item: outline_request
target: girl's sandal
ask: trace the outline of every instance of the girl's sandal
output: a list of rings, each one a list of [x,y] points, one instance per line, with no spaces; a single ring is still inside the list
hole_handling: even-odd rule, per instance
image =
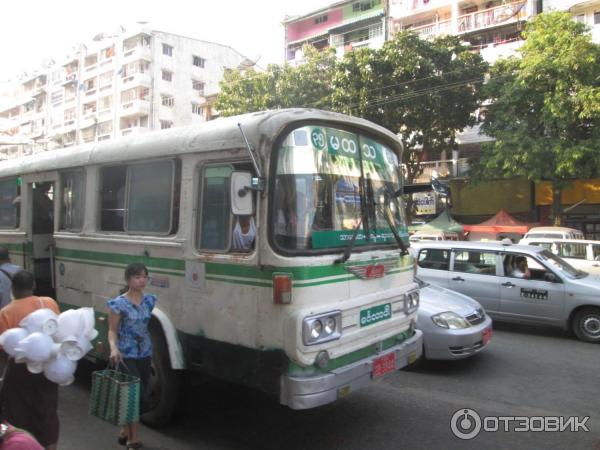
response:
[[[118,436],[117,440],[120,445],[125,446],[127,445],[127,436],[125,435],[118,435]]]
[[[137,441],[139,442],[128,442],[126,445],[127,450],[134,450],[143,449],[143,446],[141,441]]]

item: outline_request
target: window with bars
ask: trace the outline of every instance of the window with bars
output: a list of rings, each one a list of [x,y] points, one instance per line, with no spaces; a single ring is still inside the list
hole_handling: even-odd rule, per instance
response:
[[[162,80],[169,82],[172,82],[172,78],[173,74],[172,72],[166,70],[162,70]]]
[[[173,54],[173,47],[167,44],[162,43],[162,51],[163,55],[170,56],[174,55]]]
[[[204,58],[194,55],[193,56],[193,65],[197,67],[204,68],[206,60]]]
[[[161,98],[161,102],[163,106],[172,107],[174,106],[174,97],[166,95],[162,95]]]

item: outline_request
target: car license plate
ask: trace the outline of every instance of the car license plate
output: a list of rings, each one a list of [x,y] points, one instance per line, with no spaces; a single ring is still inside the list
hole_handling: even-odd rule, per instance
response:
[[[491,340],[492,334],[492,329],[490,328],[483,331],[483,337],[482,335],[483,341],[483,345],[487,345],[490,340]]]
[[[373,378],[380,377],[390,372],[395,370],[395,353],[393,352],[373,360],[373,367],[372,374]]]

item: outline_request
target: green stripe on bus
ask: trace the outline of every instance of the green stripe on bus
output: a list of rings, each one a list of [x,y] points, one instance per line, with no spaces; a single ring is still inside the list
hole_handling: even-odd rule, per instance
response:
[[[387,274],[392,274],[411,270],[412,264],[405,264],[405,258],[388,258],[348,263],[344,265],[333,265],[290,267],[279,267],[269,266],[261,270],[257,267],[226,263],[205,262],[206,278],[210,280],[244,284],[265,287],[270,287],[272,278],[274,273],[291,273],[294,282],[310,281],[307,283],[293,284],[298,287],[303,287],[334,283],[352,280],[356,277],[348,272],[346,266],[358,266],[371,264],[375,262],[394,261],[396,265]],[[57,260],[78,263],[109,267],[121,269],[129,263],[141,261],[151,268],[152,272],[183,277],[185,269],[185,260],[178,259],[149,257],[114,253],[78,250],[58,248],[56,252]],[[222,277],[233,277],[228,279]]]
[[[126,264],[120,264],[99,263],[94,261],[90,261],[75,259],[57,257],[56,261],[70,262],[73,263],[103,267],[107,267],[121,269],[121,270],[125,268]],[[152,268],[152,273],[177,276],[182,277],[185,275],[181,272],[175,272],[165,271],[160,269]]]
[[[118,263],[126,265],[135,262],[143,262],[149,267],[175,270],[180,271],[185,271],[185,260],[177,259],[149,257],[142,255],[127,255],[123,254],[80,250],[67,249],[63,248],[56,248],[56,256],[60,257],[96,261],[107,263]]]

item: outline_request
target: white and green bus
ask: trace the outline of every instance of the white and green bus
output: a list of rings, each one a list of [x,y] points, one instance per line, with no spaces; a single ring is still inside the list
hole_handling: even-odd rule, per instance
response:
[[[35,272],[39,293],[55,295],[62,308],[94,306],[100,333],[89,357],[107,360],[107,299],[114,297],[123,286],[123,267],[132,262],[144,262],[152,275],[147,289],[159,297],[150,326],[155,349],[151,387],[152,410],[144,416],[147,422],[157,424],[167,420],[174,407],[182,371],[206,375],[259,388],[290,408],[305,409],[330,403],[388,373],[401,368],[421,356],[421,332],[415,329],[419,290],[413,279],[413,262],[406,250],[408,242],[399,165],[401,144],[394,134],[366,120],[306,108],[255,113],[212,121],[198,126],[175,128],[77,147],[66,148],[0,163],[0,243],[9,249],[13,261]],[[248,248],[236,248],[231,233],[248,215],[255,224],[256,236]]]

